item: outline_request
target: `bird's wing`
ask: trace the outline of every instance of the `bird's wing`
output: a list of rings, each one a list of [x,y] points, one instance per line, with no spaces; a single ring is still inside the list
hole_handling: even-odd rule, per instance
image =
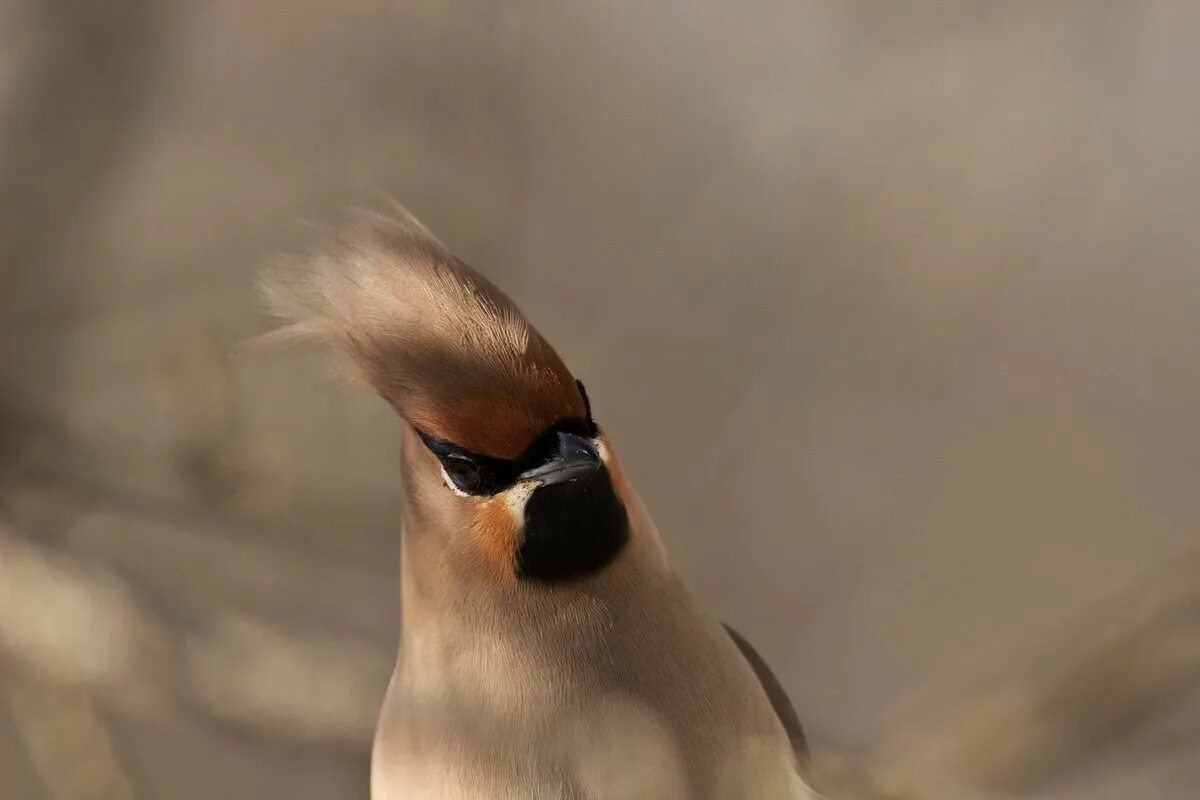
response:
[[[747,640],[733,628],[726,624],[725,629],[755,673],[790,740],[797,759],[802,763],[808,759],[808,750],[805,735],[798,716],[790,699],[779,681],[764,660]]]

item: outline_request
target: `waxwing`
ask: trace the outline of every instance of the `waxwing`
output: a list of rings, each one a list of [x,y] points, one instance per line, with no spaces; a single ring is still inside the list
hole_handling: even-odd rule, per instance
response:
[[[403,422],[400,652],[379,719],[372,760],[372,800],[768,800],[816,797],[801,778],[805,757],[804,738],[788,697],[752,646],[709,614],[672,570],[654,524],[632,486],[579,381],[507,296],[456,257],[410,215],[397,208],[387,215],[361,214],[314,254],[282,262],[267,272],[262,287],[272,312],[286,321],[276,336],[322,339],[347,354],[358,374],[396,410]]]

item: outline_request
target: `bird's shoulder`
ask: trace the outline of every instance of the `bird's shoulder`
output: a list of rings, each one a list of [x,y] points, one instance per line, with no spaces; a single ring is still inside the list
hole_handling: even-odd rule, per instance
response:
[[[807,761],[808,753],[806,738],[798,715],[786,691],[766,662],[748,640],[729,624],[722,625],[754,672],[788,737],[798,761]]]

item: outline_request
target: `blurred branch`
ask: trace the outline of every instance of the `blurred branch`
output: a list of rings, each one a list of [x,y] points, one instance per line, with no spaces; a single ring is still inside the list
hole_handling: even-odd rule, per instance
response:
[[[234,515],[194,510],[188,505],[116,491],[64,477],[43,474],[21,476],[0,492],[0,516],[21,531],[48,539],[76,557],[111,570],[175,615],[204,618],[220,608],[237,608],[251,615],[277,620],[295,620],[374,641],[390,641],[395,637],[398,593],[393,563],[364,562],[324,546],[316,546],[292,529],[276,529]],[[321,587],[321,591],[305,591],[302,587]]]
[[[327,618],[323,629],[310,627],[322,613],[295,586],[320,586],[344,599],[345,592],[364,591],[349,606],[377,604],[384,588],[365,586],[379,577],[314,556],[212,533],[201,523],[152,521],[116,507],[96,511],[97,499],[74,497],[66,488],[42,488],[30,505],[55,507],[66,519],[51,520],[56,545],[36,541],[12,524],[0,522],[0,649],[43,679],[82,690],[103,704],[134,714],[165,718],[189,715],[228,725],[267,740],[325,744],[362,754],[367,748],[392,657],[375,637],[328,633],[352,628]],[[1094,609],[1031,664],[985,691],[974,693],[943,718],[887,736],[872,756],[814,753],[813,781],[830,800],[977,800],[1035,796],[1071,773],[1087,772],[1089,761],[1116,742],[1129,743],[1200,687],[1200,556],[1153,574]],[[1200,730],[1192,728],[1171,746],[1200,750]],[[46,528],[16,504],[9,507],[36,529]],[[302,632],[282,622],[288,617],[305,620]]]
[[[983,787],[1022,795],[1080,772],[1109,746],[1128,745],[1179,704],[1200,692],[1200,555],[1192,554],[1096,607],[1044,655],[1014,677],[968,699],[943,718],[923,728],[901,730],[884,743],[882,762],[909,776],[941,776],[963,786]],[[1192,730],[1195,740],[1184,744],[1200,752],[1200,730]]]
[[[11,669],[6,671],[3,697],[11,709],[17,729],[42,784],[53,800],[132,800],[138,796],[130,776],[117,755],[107,725],[86,690],[47,683]],[[64,762],[69,760],[70,768],[64,768]]]
[[[230,725],[267,739],[328,745],[362,751],[369,743],[380,698],[390,666],[390,656],[369,641],[313,631],[291,632],[278,623],[217,607],[207,617],[185,625],[155,612],[154,603],[111,570],[33,541],[0,521],[0,648],[31,672],[65,685],[92,690],[98,700],[128,713],[158,717],[189,714]]]

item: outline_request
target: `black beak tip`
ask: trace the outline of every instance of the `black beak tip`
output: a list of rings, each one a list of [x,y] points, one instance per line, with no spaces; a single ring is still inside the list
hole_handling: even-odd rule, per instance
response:
[[[541,466],[523,473],[521,477],[530,480],[537,480],[543,485],[552,485],[578,479],[595,471],[601,464],[598,452],[593,444],[585,438],[570,433],[558,432],[558,451],[554,459]]]
[[[581,462],[599,463],[599,456],[593,444],[588,440],[574,434],[559,431],[558,435],[559,445],[559,453],[558,460],[566,463]]]

